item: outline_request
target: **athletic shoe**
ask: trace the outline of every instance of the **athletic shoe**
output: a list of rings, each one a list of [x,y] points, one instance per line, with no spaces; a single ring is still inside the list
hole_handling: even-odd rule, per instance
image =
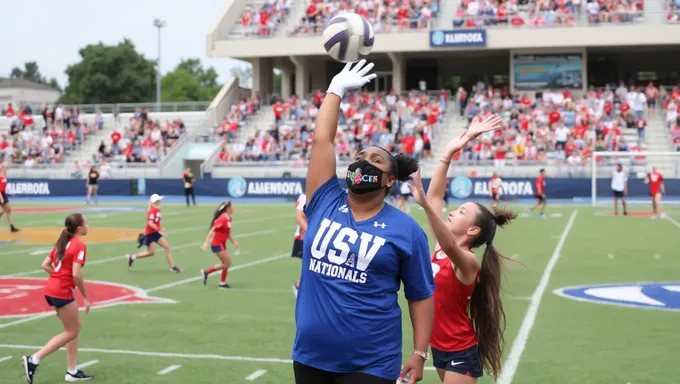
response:
[[[127,255],[128,263],[128,269],[131,270],[134,262],[135,260],[131,257],[134,255],[129,254]]]
[[[201,269],[200,271],[202,278],[204,286],[205,285],[207,284],[208,275],[205,270]]]
[[[230,288],[230,285],[226,283],[220,283],[219,286],[221,288],[226,289]]]
[[[527,210],[527,214],[528,216],[532,216],[533,212],[531,210]]]
[[[176,266],[173,266],[168,269],[172,272],[179,273],[183,272],[184,271],[180,268]]]
[[[79,370],[75,374],[71,374],[67,372],[65,376],[65,381],[70,382],[86,381],[94,378],[93,376],[85,374],[83,371]]]
[[[21,231],[16,227],[13,225],[10,226],[10,231],[14,233]]]
[[[295,285],[294,283],[292,286],[292,291],[295,298],[297,298],[298,294],[298,289]]]
[[[22,356],[22,360],[24,368],[25,377],[28,384],[32,384],[33,382],[34,375],[38,367],[38,364],[34,364],[31,357],[29,356]]]

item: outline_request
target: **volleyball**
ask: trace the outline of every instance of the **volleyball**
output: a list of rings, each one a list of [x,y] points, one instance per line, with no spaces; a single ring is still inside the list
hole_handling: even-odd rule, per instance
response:
[[[334,17],[329,21],[324,30],[322,35],[324,47],[328,54],[334,59],[341,62],[354,62],[367,55],[371,52],[374,41],[374,30],[372,25],[366,18],[354,13],[344,13]]]

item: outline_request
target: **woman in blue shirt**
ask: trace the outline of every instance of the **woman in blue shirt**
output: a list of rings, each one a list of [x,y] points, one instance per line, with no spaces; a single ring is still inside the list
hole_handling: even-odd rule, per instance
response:
[[[296,307],[296,335],[292,354],[296,384],[391,384],[405,376],[410,384],[421,380],[433,320],[433,277],[426,234],[412,217],[383,202],[395,181],[407,181],[410,174],[417,170],[417,161],[402,155],[393,156],[381,147],[368,147],[357,154],[348,168],[346,176],[347,194],[336,177],[336,163],[333,142],[336,136],[340,103],[346,92],[358,89],[377,76],[369,73],[374,64],[362,60],[352,68],[349,63],[332,81],[317,116],[306,183],[308,200],[305,210],[309,225],[304,240],[302,272]],[[402,360],[401,310],[398,304],[398,293],[403,282],[413,328],[414,351],[401,370]]]

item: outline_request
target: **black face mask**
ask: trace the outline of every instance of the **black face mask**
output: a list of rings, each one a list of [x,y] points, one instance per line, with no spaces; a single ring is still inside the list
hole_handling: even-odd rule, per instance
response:
[[[382,189],[382,176],[384,172],[366,160],[359,160],[348,165],[346,180],[348,188],[352,193],[363,194],[373,192]]]

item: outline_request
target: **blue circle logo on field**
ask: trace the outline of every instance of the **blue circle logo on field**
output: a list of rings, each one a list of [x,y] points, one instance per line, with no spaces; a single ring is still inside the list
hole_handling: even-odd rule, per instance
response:
[[[229,179],[227,188],[229,195],[235,198],[243,197],[246,193],[247,183],[245,179],[241,177],[235,177]]]
[[[439,46],[443,44],[445,39],[444,34],[443,32],[439,31],[433,31],[431,34],[431,44],[434,46]]]
[[[472,195],[472,180],[467,177],[456,177],[451,181],[450,186],[450,193],[455,197],[459,199],[464,199]]]
[[[630,283],[590,285],[560,288],[552,292],[557,295],[568,298],[573,300],[603,304],[646,309],[654,309],[670,311],[680,311],[680,282],[658,282],[654,283]]]

